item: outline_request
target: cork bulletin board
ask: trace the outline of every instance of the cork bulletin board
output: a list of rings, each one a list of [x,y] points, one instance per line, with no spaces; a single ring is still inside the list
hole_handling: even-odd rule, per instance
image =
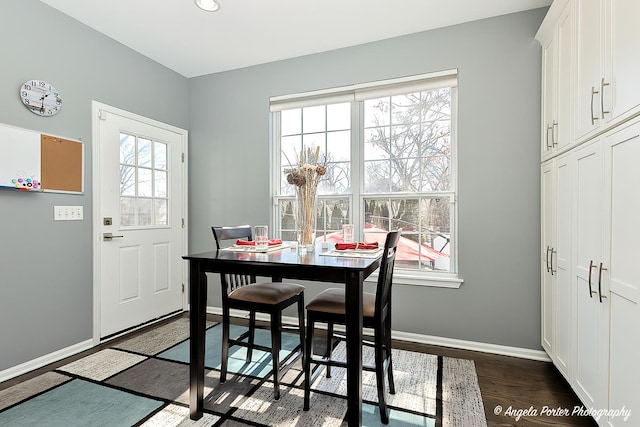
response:
[[[5,189],[34,192],[56,192],[81,194],[83,190],[83,179],[84,171],[83,158],[84,144],[80,141],[62,138],[30,130],[0,124],[0,188]]]
[[[69,140],[42,134],[41,137],[41,178],[44,191],[50,191],[73,192],[79,193],[83,192],[83,144],[78,141]]]

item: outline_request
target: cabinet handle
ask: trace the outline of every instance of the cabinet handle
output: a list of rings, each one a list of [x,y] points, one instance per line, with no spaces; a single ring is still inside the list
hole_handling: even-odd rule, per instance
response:
[[[608,269],[604,268],[603,267],[603,262],[599,263],[598,282],[598,287],[599,301],[600,303],[604,302],[602,300],[607,298],[607,296],[602,295],[602,271]]]
[[[546,270],[548,274],[551,270],[550,269],[549,257],[549,253],[550,247],[548,246],[547,245],[545,258],[546,266]]]
[[[605,79],[604,76],[601,80],[600,90],[601,96],[600,95],[601,111],[601,116],[604,120],[604,114],[607,114],[611,112],[609,111],[605,111],[604,108],[604,87],[610,85],[610,83],[605,83]]]
[[[592,290],[592,272],[593,268],[597,268],[597,266],[593,265],[593,260],[590,260],[589,270],[588,277],[588,284],[589,288],[590,298],[593,298],[593,294],[596,294],[597,292]]]
[[[546,129],[546,149],[549,150],[552,148],[552,142],[550,142],[549,133],[549,131],[552,131],[553,129],[551,125],[548,125]]]
[[[552,137],[552,147],[554,147],[558,145],[557,137],[558,131],[557,132],[558,127],[558,123],[555,119],[553,122]]]
[[[594,115],[594,110],[593,103],[594,95],[599,94],[599,91],[596,90],[594,86],[592,86],[590,107],[591,115],[591,124],[594,125],[596,120],[600,119],[596,116],[595,118]]]
[[[554,254],[557,254],[557,252],[555,249],[551,248],[550,257],[550,265],[551,273],[552,277],[557,271],[558,270],[555,270],[553,266],[553,262]]]

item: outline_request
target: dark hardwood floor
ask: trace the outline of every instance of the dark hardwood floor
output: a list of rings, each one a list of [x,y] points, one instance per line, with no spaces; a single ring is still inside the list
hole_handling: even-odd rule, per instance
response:
[[[575,416],[551,416],[553,410],[557,413],[564,411],[573,412],[575,407],[581,408],[581,403],[562,376],[550,362],[543,362],[479,352],[428,345],[394,341],[393,347],[456,358],[469,359],[474,361],[489,427],[510,426],[598,426],[592,418]],[[510,415],[504,415],[507,410]]]
[[[581,404],[567,383],[551,363],[465,350],[401,341],[394,341],[393,347],[397,348],[457,358],[469,359],[474,361],[489,427],[512,426],[598,426],[592,418],[575,416],[551,416],[547,413],[543,413],[544,409],[566,411],[570,413]],[[100,350],[115,343],[175,319],[171,318],[131,333],[102,345],[4,382],[0,384],[2,390]],[[208,315],[210,320],[219,322],[220,316]],[[505,415],[507,411],[512,415]]]

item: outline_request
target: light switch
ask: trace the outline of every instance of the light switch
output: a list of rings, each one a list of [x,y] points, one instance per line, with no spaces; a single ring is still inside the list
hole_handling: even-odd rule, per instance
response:
[[[73,220],[83,220],[83,206],[54,206],[54,220],[58,221]]]

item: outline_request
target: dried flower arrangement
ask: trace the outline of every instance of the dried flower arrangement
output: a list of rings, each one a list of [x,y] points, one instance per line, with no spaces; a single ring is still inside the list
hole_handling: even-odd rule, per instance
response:
[[[287,181],[288,183],[296,186],[296,196],[297,200],[296,215],[296,226],[298,238],[298,242],[302,245],[306,245],[314,243],[315,236],[316,198],[318,184],[321,178],[327,171],[326,167],[320,163],[320,147],[316,147],[315,152],[310,148],[303,149],[300,154],[297,167],[285,170]]]

